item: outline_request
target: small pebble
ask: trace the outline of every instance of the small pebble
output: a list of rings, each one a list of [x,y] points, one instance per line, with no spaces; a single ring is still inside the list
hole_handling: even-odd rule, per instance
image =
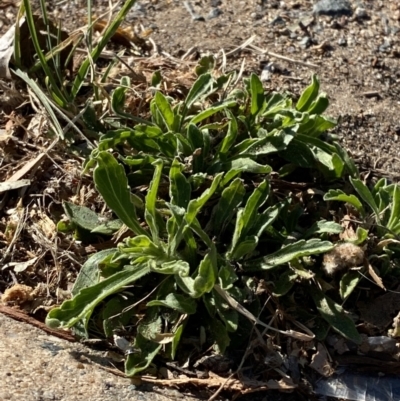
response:
[[[389,52],[391,47],[391,42],[387,39],[385,39],[384,43],[380,45],[378,49],[380,53],[381,52]]]
[[[307,36],[303,37],[300,41],[300,43],[299,43],[302,48],[305,49],[311,46],[312,44],[312,39],[310,37]]]
[[[357,19],[361,20],[362,19],[368,19],[369,17],[369,16],[365,8],[359,7],[357,7],[354,13],[354,17]]]
[[[350,2],[346,0],[319,0],[314,6],[312,11],[316,14],[323,15],[327,15],[337,17],[345,15],[352,15],[352,10]]]
[[[211,7],[217,8],[218,7],[221,5],[222,5],[222,1],[220,0],[211,0]]]
[[[211,9],[207,17],[207,19],[213,19],[218,17],[223,13],[222,10],[216,7]]]
[[[286,23],[284,19],[280,16],[278,15],[269,22],[270,25],[285,25]]]

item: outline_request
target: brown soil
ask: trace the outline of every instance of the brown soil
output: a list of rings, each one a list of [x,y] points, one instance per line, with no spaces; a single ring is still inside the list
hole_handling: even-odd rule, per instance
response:
[[[244,74],[252,72],[261,73],[264,67],[269,65],[270,73],[265,85],[266,90],[285,90],[297,94],[308,84],[311,73],[317,73],[321,81],[321,87],[330,97],[331,105],[328,111],[329,115],[342,119],[336,131],[344,145],[364,164],[396,179],[400,172],[400,162],[398,158],[398,140],[400,133],[400,6],[396,0],[352,2],[353,16],[332,17],[312,14],[314,1],[294,0],[284,2],[255,0],[243,1],[237,0],[227,1],[223,0],[197,1],[191,3],[193,11],[202,18],[193,20],[188,10],[180,0],[154,1],[142,0],[128,14],[125,28],[153,33],[149,36],[159,53],[179,59],[190,50],[190,55],[186,59],[194,60],[204,53],[227,54],[227,69],[238,69],[244,60]],[[64,27],[70,31],[84,25],[86,14],[86,0],[78,0],[58,6],[56,1],[47,1],[48,8],[63,21]],[[0,27],[3,32],[12,22],[16,11],[13,0],[9,0],[1,5],[5,12],[0,17]],[[95,0],[93,8],[97,17],[108,11],[108,0]],[[209,20],[209,12],[217,7],[221,14]],[[231,54],[230,53],[251,38],[251,44]],[[278,56],[290,58],[292,62],[284,60]],[[301,63],[315,64],[314,68]],[[356,9],[364,7],[364,14]],[[275,53],[276,57],[265,53]],[[175,59],[178,68],[180,63]]]

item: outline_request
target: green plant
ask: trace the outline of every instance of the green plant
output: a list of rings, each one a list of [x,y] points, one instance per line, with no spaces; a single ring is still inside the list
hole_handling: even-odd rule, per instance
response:
[[[93,168],[93,178],[97,189],[108,206],[131,233],[117,248],[92,257],[85,264],[73,291],[74,297],[48,313],[46,323],[54,327],[75,327],[83,336],[88,336],[89,322],[100,315],[106,337],[122,326],[132,326],[131,336],[135,352],[127,356],[125,366],[127,375],[135,375],[148,367],[157,354],[173,360],[185,335],[197,335],[197,346],[213,345],[222,354],[237,337],[238,325],[245,317],[258,324],[265,324],[253,315],[260,314],[260,298],[254,294],[259,279],[273,282],[273,295],[278,299],[297,287],[307,288],[327,330],[332,327],[347,338],[359,343],[360,338],[353,322],[339,305],[326,295],[322,285],[321,255],[336,248],[330,237],[343,232],[343,226],[327,219],[325,203],[315,196],[316,212],[308,211],[304,199],[294,193],[303,193],[305,180],[325,186],[349,175],[358,183],[358,171],[343,149],[324,132],[335,125],[334,121],[320,114],[327,108],[327,97],[319,92],[319,83],[315,75],[294,108],[290,97],[275,93],[266,95],[257,76],[245,79],[240,89],[232,88],[233,74],[214,77],[207,69],[208,63],[203,62],[197,79],[183,101],[176,101],[156,90],[150,105],[151,118],[147,121],[124,110],[129,78],[123,78],[112,96],[113,109],[120,125],[102,135],[98,146],[85,165],[86,172]],[[82,226],[80,220],[70,211],[69,219]],[[277,330],[284,334],[301,337],[302,333]],[[141,195],[144,186],[147,196]]]
[[[88,0],[88,20],[89,24],[86,34],[88,41],[88,54],[79,67],[76,74],[72,75],[72,65],[76,49],[85,37],[84,32],[76,32],[70,36],[63,31],[61,25],[55,26],[50,20],[47,14],[45,0],[40,0],[41,16],[34,15],[30,0],[22,0],[16,23],[16,29],[14,41],[13,68],[13,74],[23,80],[32,91],[48,114],[50,118],[51,127],[60,139],[64,139],[65,130],[72,128],[82,137],[86,138],[79,125],[85,129],[87,125],[84,116],[88,117],[92,107],[90,99],[82,112],[83,118],[78,111],[77,97],[84,83],[88,82],[97,91],[97,80],[87,80],[88,74],[98,60],[102,52],[134,4],[137,0],[127,0],[105,30],[101,38],[95,46],[92,45],[92,29],[91,0]],[[67,127],[63,128],[59,120],[59,116],[67,123]],[[103,82],[107,77],[109,70],[102,78]],[[25,17],[25,22],[21,25],[22,17]],[[68,70],[71,76],[65,75]],[[22,30],[27,31],[21,36]],[[85,113],[86,109],[90,110]]]

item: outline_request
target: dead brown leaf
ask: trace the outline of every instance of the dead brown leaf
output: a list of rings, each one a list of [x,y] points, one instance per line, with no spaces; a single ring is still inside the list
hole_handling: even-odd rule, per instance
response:
[[[328,377],[332,375],[334,371],[329,360],[329,356],[325,347],[320,343],[318,343],[317,348],[317,352],[313,355],[311,363],[310,362],[310,367],[312,368],[320,374],[325,377]]]
[[[367,260],[365,263],[367,265],[368,271],[369,274],[374,281],[378,286],[384,290],[386,290],[386,289],[383,283],[382,279],[377,273],[375,269]]]

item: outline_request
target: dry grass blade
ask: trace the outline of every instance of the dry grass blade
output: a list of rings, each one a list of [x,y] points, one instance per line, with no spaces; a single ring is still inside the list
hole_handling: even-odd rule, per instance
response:
[[[230,56],[248,47],[249,46],[251,46],[252,42],[255,40],[256,36],[257,35],[254,35],[252,36],[239,46],[229,52],[224,55],[227,56],[225,57]]]
[[[9,180],[0,183],[0,193],[6,192],[7,191],[17,189],[26,186],[30,185],[31,181],[27,179],[22,180],[14,181]]]
[[[274,57],[278,59],[305,66],[312,68],[318,68],[321,67],[316,64],[315,64],[294,59],[275,53],[265,50],[259,47],[249,43],[249,47],[261,54],[265,54],[269,56]]]
[[[36,82],[31,79],[26,73],[18,69],[13,71],[15,75],[16,75],[26,82],[26,83],[32,90],[39,99],[49,115],[56,134],[62,139],[64,139],[64,135],[63,130],[54,112],[53,107],[51,103],[47,97],[43,92]]]
[[[285,331],[277,329],[271,326],[266,324],[256,317],[249,311],[241,305],[232,297],[218,285],[215,285],[214,288],[223,299],[235,310],[247,318],[251,321],[264,327],[268,329],[293,338],[303,341],[311,341],[316,337],[313,335],[306,334],[291,330],[287,330]]]
[[[269,380],[265,382],[253,380],[247,380],[242,381],[235,379],[222,377],[212,372],[209,372],[209,378],[205,379],[193,378],[187,378],[164,380],[155,378],[148,376],[142,376],[141,379],[144,382],[165,386],[181,386],[191,384],[198,386],[211,388],[218,387],[225,384],[231,390],[240,392],[245,395],[250,389],[250,392],[269,390],[291,390],[297,387],[293,382],[286,380],[282,380],[278,381],[274,380]]]

